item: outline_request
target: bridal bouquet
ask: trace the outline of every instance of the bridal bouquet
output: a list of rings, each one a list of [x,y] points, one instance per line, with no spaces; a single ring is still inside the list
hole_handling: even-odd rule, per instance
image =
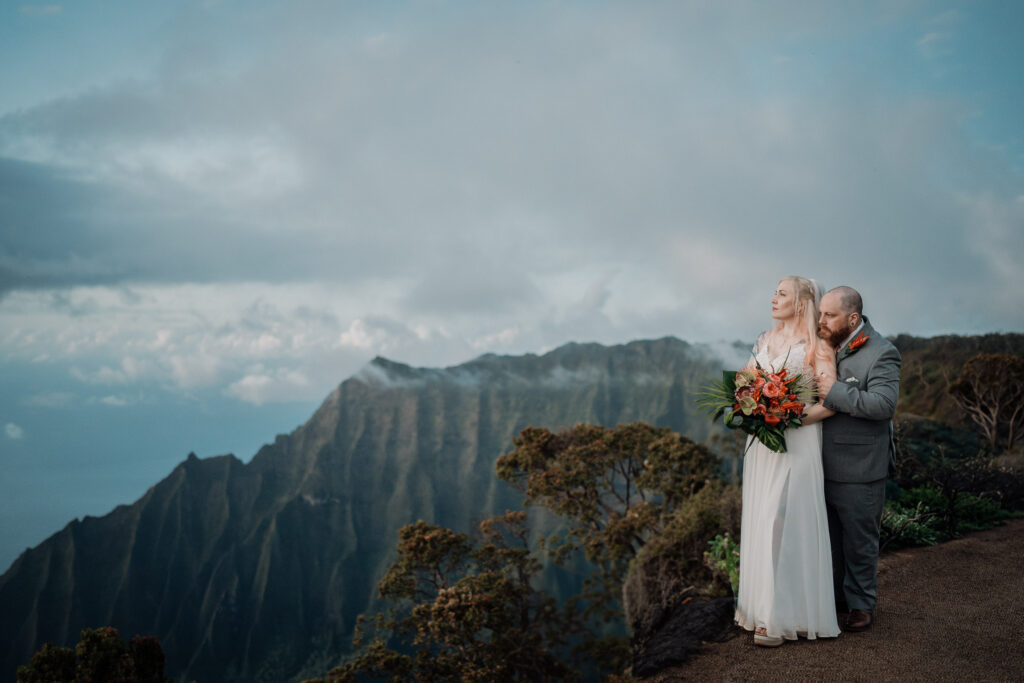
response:
[[[712,412],[712,421],[722,417],[726,427],[740,430],[755,437],[773,452],[786,453],[784,433],[787,428],[800,425],[804,407],[816,399],[812,379],[802,374],[791,374],[784,368],[777,372],[765,369],[755,362],[755,367],[734,372],[724,371],[721,381],[712,381],[702,389],[697,402]]]

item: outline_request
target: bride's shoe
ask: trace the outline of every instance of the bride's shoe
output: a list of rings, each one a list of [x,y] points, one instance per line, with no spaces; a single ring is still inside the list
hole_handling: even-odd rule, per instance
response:
[[[768,636],[765,627],[759,627],[755,630],[754,637],[754,644],[765,647],[777,647],[783,644],[784,638],[780,636]]]

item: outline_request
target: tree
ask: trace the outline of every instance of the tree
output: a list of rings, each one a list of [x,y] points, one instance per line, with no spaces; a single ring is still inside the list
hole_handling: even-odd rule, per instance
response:
[[[32,657],[28,665],[19,667],[17,673],[17,683],[51,683],[55,681],[65,681],[77,683],[163,683],[170,680],[164,677],[165,656],[157,639],[151,636],[135,636],[127,646],[117,630],[111,627],[85,629],[81,631],[80,641],[73,650],[46,644]]]
[[[670,430],[639,422],[614,428],[583,424],[555,434],[544,428],[526,428],[514,441],[515,449],[497,459],[497,475],[525,493],[527,502],[541,504],[566,519],[568,529],[564,536],[550,538],[546,541],[557,561],[563,560],[566,554],[579,547],[598,571],[586,582],[583,596],[592,611],[598,611],[607,619],[618,618],[622,583],[632,559],[648,541],[662,533],[671,524],[676,509],[715,479],[721,460],[705,447]],[[698,553],[695,566],[699,573],[705,571]]]
[[[380,597],[396,603],[388,615],[378,614],[371,624],[375,636],[355,658],[327,674],[327,682],[353,681],[365,677],[423,681],[568,680],[578,678],[578,672],[567,664],[571,639],[581,633],[582,625],[571,603],[562,606],[531,585],[541,565],[527,548],[526,512],[518,511],[483,521],[479,527],[480,540],[476,544],[466,535],[420,521],[402,528],[399,533],[398,557],[379,584]],[[363,637],[364,621],[360,616],[357,645]],[[398,642],[394,649],[388,643],[393,636]]]
[[[983,353],[973,357],[965,363],[957,380],[949,388],[950,393],[975,424],[994,449],[1002,443],[1009,450],[1019,438],[1024,424],[1024,357],[1015,354]]]
[[[479,540],[421,521],[403,528],[399,534],[398,559],[379,583],[379,596],[394,605],[367,622],[361,615],[355,644],[361,647],[352,660],[328,673],[327,682],[353,681],[367,677],[423,681],[564,680],[579,678],[584,664],[602,671],[623,671],[631,652],[626,638],[599,636],[606,622],[623,617],[620,605],[624,577],[641,549],[647,550],[643,570],[673,574],[683,581],[699,575],[711,582],[711,572],[702,562],[708,541],[723,529],[722,522],[736,506],[734,490],[725,496],[715,477],[721,460],[706,448],[668,429],[637,423],[611,428],[583,424],[560,432],[530,427],[514,440],[515,449],[497,459],[497,475],[525,493],[527,502],[543,505],[563,518],[566,531],[541,540],[557,564],[579,549],[596,569],[585,581],[582,593],[560,604],[532,585],[542,566],[529,550],[525,511],[511,512],[480,524]],[[645,572],[633,594],[648,593]],[[373,629],[372,639],[365,641],[365,628]]]
[[[75,681],[76,669],[75,653],[71,648],[55,647],[49,643],[45,643],[39,651],[33,655],[28,665],[19,667],[17,671],[17,683],[49,683],[55,681]]]

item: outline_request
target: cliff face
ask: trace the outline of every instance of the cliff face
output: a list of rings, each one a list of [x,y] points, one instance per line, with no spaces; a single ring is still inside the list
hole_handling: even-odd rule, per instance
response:
[[[694,388],[723,367],[711,349],[668,338],[611,347],[571,344],[541,356],[501,357],[490,355],[448,369],[418,369],[378,358],[337,388],[304,426],[262,448],[248,465],[229,455],[201,460],[192,455],[133,505],[119,507],[104,517],[77,521],[21,556],[0,579],[0,680],[13,680],[15,669],[44,643],[74,644],[82,627],[113,625],[126,635],[156,634],[168,655],[168,674],[190,680],[286,680],[301,672],[322,673],[349,645],[355,617],[373,606],[377,582],[392,558],[398,528],[419,518],[465,531],[480,519],[521,505],[521,497],[494,477],[494,459],[512,447],[512,438],[528,424],[557,428],[587,421],[611,426],[640,419],[667,426],[702,441],[711,425],[694,406]],[[745,348],[725,350],[742,358]]]

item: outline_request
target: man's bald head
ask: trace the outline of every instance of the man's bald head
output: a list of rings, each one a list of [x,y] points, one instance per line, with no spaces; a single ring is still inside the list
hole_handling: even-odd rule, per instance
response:
[[[856,313],[861,317],[863,313],[863,304],[861,295],[858,291],[848,286],[839,286],[829,290],[826,294],[834,294],[838,299],[839,306],[845,314]]]

